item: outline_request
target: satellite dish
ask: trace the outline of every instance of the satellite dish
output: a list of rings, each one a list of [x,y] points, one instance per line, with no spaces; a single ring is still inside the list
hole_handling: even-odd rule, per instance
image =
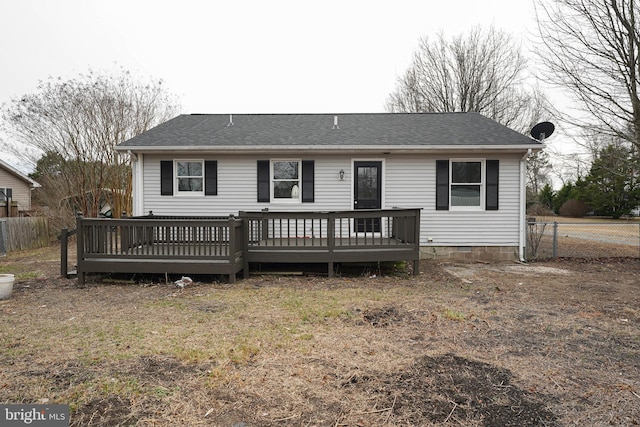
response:
[[[542,141],[552,135],[554,131],[555,127],[552,122],[542,122],[535,125],[530,132],[531,136],[538,141]]]

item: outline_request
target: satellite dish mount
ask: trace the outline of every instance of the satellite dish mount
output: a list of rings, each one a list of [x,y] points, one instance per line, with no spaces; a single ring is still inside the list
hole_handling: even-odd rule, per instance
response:
[[[530,134],[533,138],[541,142],[546,138],[550,137],[553,133],[556,127],[550,122],[542,122],[537,124],[531,129]]]

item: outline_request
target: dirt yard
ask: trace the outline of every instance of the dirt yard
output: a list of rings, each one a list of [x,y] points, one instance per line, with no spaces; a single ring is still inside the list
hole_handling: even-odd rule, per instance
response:
[[[425,261],[417,278],[400,271],[376,271],[365,268],[330,279],[320,275],[257,275],[233,285],[203,277],[181,290],[159,278],[141,280],[103,278],[78,289],[76,281],[58,278],[59,266],[56,249],[14,253],[0,259],[0,272],[18,274],[13,297],[0,303],[0,403],[69,403],[74,426],[430,426],[628,426],[640,424],[640,260],[632,259],[561,260],[528,264],[456,264]]]

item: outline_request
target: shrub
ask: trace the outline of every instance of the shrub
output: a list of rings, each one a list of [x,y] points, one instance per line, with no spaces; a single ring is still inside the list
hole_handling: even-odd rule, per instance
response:
[[[540,203],[535,203],[533,204],[527,208],[527,215],[532,216],[554,216],[555,214],[552,209],[545,205]]]
[[[563,203],[560,208],[559,211],[560,216],[578,218],[584,217],[585,214],[590,210],[588,206],[583,202],[579,200],[574,199],[570,199]]]

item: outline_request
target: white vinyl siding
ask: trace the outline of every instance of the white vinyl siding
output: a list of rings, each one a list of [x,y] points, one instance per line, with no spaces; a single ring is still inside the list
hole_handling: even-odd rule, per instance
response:
[[[217,197],[193,197],[188,199],[188,204],[178,197],[160,196],[160,160],[180,160],[179,156],[168,157],[148,154],[144,156],[144,190],[142,211],[135,214],[147,214],[150,209],[157,215],[192,215],[225,216],[243,211],[259,211],[265,208],[274,211],[284,211],[347,210],[351,209],[350,159],[343,156],[303,156],[301,160],[315,160],[315,177],[314,181],[315,199],[314,203],[300,203],[292,205],[290,200],[276,201],[269,203],[257,203],[257,160],[270,159],[267,155],[245,155],[241,156],[231,155],[202,156],[204,160],[217,159],[218,193]],[[339,180],[340,168],[346,171],[344,181]]]
[[[519,157],[486,156],[500,161],[499,182],[499,209],[490,211],[458,211],[454,210],[440,211],[435,211],[435,198],[429,202],[433,208],[423,212],[424,217],[421,224],[421,241],[426,243],[431,239],[429,243],[438,246],[517,246],[519,239],[519,205],[520,201],[519,194]],[[430,187],[435,189],[435,171],[433,172]],[[435,169],[435,161],[431,164]]]
[[[520,165],[521,154],[507,155],[482,154],[482,158],[499,160],[499,209],[494,211],[435,211],[436,160],[464,157],[459,155],[440,155],[393,154],[375,158],[383,162],[382,195],[382,208],[421,208],[421,246],[517,246],[519,241]],[[218,195],[214,197],[193,197],[189,199],[160,195],[160,160],[181,160],[180,156],[145,155],[143,171],[143,194],[142,211],[134,214],[147,214],[150,209],[157,215],[187,215],[226,216],[243,211],[259,211],[266,208],[272,211],[324,211],[353,209],[353,161],[371,160],[371,156],[362,158],[355,155],[325,155],[317,154],[291,157],[315,162],[314,192],[316,200],[312,203],[301,203],[293,205],[289,202],[257,203],[257,160],[271,160],[269,155],[200,155],[205,160],[218,160]],[[340,169],[345,171],[344,180],[339,179]],[[287,158],[280,155],[272,159]]]

